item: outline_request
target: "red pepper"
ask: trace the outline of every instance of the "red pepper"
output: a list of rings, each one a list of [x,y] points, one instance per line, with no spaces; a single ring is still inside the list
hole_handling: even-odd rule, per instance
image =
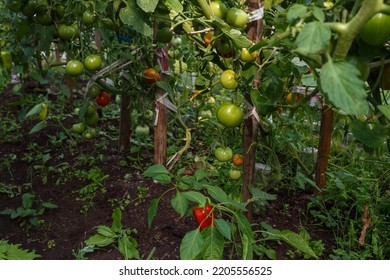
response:
[[[213,208],[212,206],[208,205],[204,206],[206,207],[193,207],[192,211],[195,218],[195,219],[200,227],[200,231],[208,227],[213,223],[213,219],[215,218],[215,212],[211,213]]]

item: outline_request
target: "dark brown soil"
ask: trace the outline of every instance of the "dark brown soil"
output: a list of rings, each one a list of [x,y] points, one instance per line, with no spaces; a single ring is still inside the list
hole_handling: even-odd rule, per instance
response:
[[[25,132],[21,138],[10,141],[0,141],[0,159],[4,159],[7,155],[12,154],[16,156],[9,169],[0,169],[0,184],[22,187],[26,182],[32,185],[21,190],[19,195],[12,197],[6,193],[0,191],[0,211],[9,208],[15,209],[23,204],[20,193],[27,192],[33,193],[38,201],[51,201],[58,205],[57,209],[49,209],[40,217],[45,221],[40,226],[20,226],[20,220],[12,219],[7,215],[0,215],[0,239],[5,239],[15,244],[22,244],[22,248],[34,250],[44,259],[53,260],[76,259],[75,254],[86,239],[96,233],[95,226],[112,224],[113,199],[121,200],[129,195],[133,202],[124,208],[122,225],[137,230],[136,237],[141,258],[145,259],[151,254],[152,259],[178,259],[180,243],[185,233],[196,228],[196,222],[189,216],[182,218],[174,211],[170,203],[170,194],[164,196],[159,205],[158,213],[149,229],[147,215],[151,200],[162,195],[169,187],[154,182],[141,176],[142,169],[128,166],[123,167],[119,164],[121,160],[127,160],[126,155],[118,153],[116,141],[110,140],[109,148],[102,150],[95,150],[94,145],[99,139],[82,142],[75,148],[63,147],[54,147],[49,140],[49,135],[58,135],[60,129],[50,122],[47,130],[29,136],[28,132],[34,123],[24,122],[22,128]],[[75,158],[82,153],[94,154],[97,159],[101,153],[105,161],[97,161],[96,166],[102,169],[108,177],[104,184],[107,193],[98,192],[93,201],[94,205],[86,212],[82,213],[84,203],[78,200],[78,190],[87,184],[72,176],[60,175],[55,172],[49,173],[47,184],[42,183],[42,174],[34,166],[40,162],[26,163],[22,158],[30,143],[35,143],[43,150],[52,149],[51,158],[46,165],[56,167],[59,163],[68,162],[71,166],[75,166]],[[314,240],[322,240],[327,252],[331,252],[333,240],[330,232],[311,227],[305,215],[307,202],[311,198],[306,192],[292,194],[278,193],[278,199],[268,206],[261,215],[255,216],[255,223],[266,222],[279,230],[288,229],[298,232],[301,227],[307,228]],[[112,245],[85,255],[90,259],[123,259],[122,255]],[[289,258],[286,253],[292,247],[274,242],[272,246],[276,251],[279,259]],[[18,110],[2,102],[0,120],[8,112],[17,116]],[[144,168],[151,159],[143,158]],[[85,171],[90,167],[84,165]]]

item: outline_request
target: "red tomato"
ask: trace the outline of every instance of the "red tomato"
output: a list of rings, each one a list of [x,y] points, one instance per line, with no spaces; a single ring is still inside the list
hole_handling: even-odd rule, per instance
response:
[[[146,83],[152,84],[159,80],[160,78],[160,74],[157,72],[156,72],[154,68],[147,68],[149,69],[145,69],[143,75],[143,81]]]
[[[103,107],[109,104],[110,100],[110,96],[106,91],[102,91],[96,98],[96,100],[97,104]]]

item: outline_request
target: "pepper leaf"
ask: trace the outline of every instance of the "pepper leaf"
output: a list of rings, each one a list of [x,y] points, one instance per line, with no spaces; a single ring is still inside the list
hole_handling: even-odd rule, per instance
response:
[[[205,260],[219,260],[223,259],[224,241],[224,239],[220,232],[213,227],[208,227],[202,231],[202,235],[204,239],[204,243],[202,251],[202,259]]]
[[[186,234],[182,240],[180,246],[180,259],[185,260],[192,260],[196,258],[200,253],[202,249],[204,244],[204,240],[201,233],[200,232],[199,228],[198,228],[194,230],[186,233]]]
[[[148,210],[148,227],[150,228],[152,224],[154,218],[157,214],[157,210],[159,201],[161,199],[157,198],[152,200]]]
[[[150,166],[143,174],[143,176],[152,178],[157,181],[163,184],[167,184],[171,183],[172,178],[165,166],[161,164],[155,164],[157,165]]]
[[[187,200],[195,202],[202,206],[205,206],[206,204],[206,198],[202,193],[193,191],[191,191],[183,193],[183,195]]]
[[[175,196],[171,199],[171,204],[172,206],[175,210],[177,212],[183,217],[185,214],[188,208],[188,201],[186,197],[183,193],[178,191]]]

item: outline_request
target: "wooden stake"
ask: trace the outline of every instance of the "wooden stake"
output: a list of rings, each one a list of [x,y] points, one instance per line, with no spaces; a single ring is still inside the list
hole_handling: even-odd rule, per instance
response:
[[[121,97],[120,114],[120,127],[119,146],[119,150],[122,154],[123,153],[129,150],[130,146],[131,128],[131,124],[130,103],[130,96],[126,95],[122,95]]]

